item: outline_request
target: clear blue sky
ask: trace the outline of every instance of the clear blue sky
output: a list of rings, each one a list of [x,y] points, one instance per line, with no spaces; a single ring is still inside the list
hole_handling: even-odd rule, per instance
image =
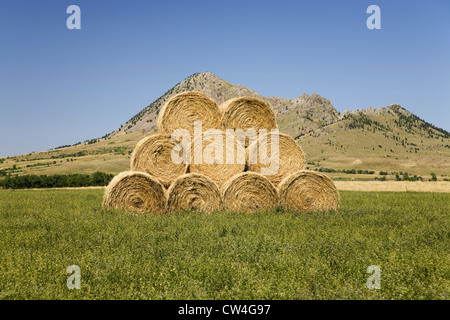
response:
[[[40,1],[0,0],[0,156],[28,153],[99,137],[114,130],[177,83],[194,73],[209,71],[230,82],[245,85],[263,95],[295,98],[304,93],[317,93],[329,99],[338,111],[384,106],[397,102],[423,119],[450,131],[450,0],[417,1],[411,0],[275,1],[251,0],[227,1],[176,1],[46,0]],[[367,8],[371,3],[381,7],[381,30],[370,30],[366,28]],[[71,3],[81,7],[81,30],[68,30],[66,9]]]

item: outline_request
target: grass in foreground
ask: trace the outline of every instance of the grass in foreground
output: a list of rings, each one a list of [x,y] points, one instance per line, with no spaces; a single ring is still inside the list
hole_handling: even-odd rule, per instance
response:
[[[161,216],[133,216],[118,212],[106,212],[101,207],[102,190],[36,190],[0,191],[0,299],[296,299],[449,299],[450,277],[449,257],[450,197],[448,193],[341,192],[342,205],[338,212],[311,213],[302,215],[279,212],[264,212],[253,214],[234,214],[223,212],[210,215],[192,212]],[[66,270],[69,265],[78,265],[81,269],[81,290],[69,290],[66,286],[67,277]],[[381,269],[381,290],[369,290],[366,286],[369,265],[378,265]]]

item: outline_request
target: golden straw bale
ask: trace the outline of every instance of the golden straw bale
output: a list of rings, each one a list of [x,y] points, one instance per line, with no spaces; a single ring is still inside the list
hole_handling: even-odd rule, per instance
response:
[[[120,173],[114,177],[105,190],[103,201],[103,207],[108,208],[121,209],[127,212],[139,214],[150,213],[164,213],[166,200],[165,195],[165,189],[159,180],[146,173],[133,171],[127,171]]]
[[[169,212],[172,212],[182,210],[196,210],[208,213],[215,211],[222,210],[223,204],[221,194],[218,187],[211,179],[204,175],[196,173],[189,173],[179,177],[172,183],[167,192],[167,207]]]
[[[190,133],[192,138],[194,131],[194,121],[201,121],[203,131],[212,128],[220,128],[221,114],[218,106],[216,102],[205,94],[199,92],[191,91],[181,93],[174,96],[168,100],[161,110],[158,118],[157,127],[160,134],[172,134],[175,129],[187,129]]]
[[[234,135],[224,133],[224,131],[216,130],[213,132],[206,132],[202,137],[198,137],[192,142],[191,153],[191,162],[189,166],[189,172],[204,174],[213,180],[219,187],[223,185],[224,182],[234,175],[244,171],[245,167],[245,149],[238,141]],[[195,144],[202,145],[196,153]],[[201,156],[201,161],[196,162],[196,156]],[[239,160],[239,154],[241,155]]]
[[[305,157],[301,148],[295,140],[290,136],[285,134],[268,132],[267,134],[259,136],[258,140],[251,144],[247,149],[247,162],[248,170],[251,171],[263,174],[277,187],[284,178],[293,173],[304,169],[305,161]],[[261,146],[266,143],[267,148],[263,155],[263,159],[272,159],[266,164],[261,160],[261,153],[260,155]],[[274,144],[274,154],[272,154],[272,141],[278,141],[278,148],[276,148],[276,144]],[[267,170],[271,167],[276,168],[269,174],[265,174],[263,170]],[[256,161],[252,164],[252,158]]]
[[[231,129],[241,129],[245,131],[249,129],[254,129],[258,135],[259,129],[266,129],[268,132],[272,129],[277,128],[277,125],[275,115],[269,104],[257,98],[251,97],[242,97],[238,98],[230,99],[221,104],[219,108],[222,114],[222,130]],[[249,143],[249,139],[245,139],[245,147],[248,147]]]
[[[285,178],[280,184],[278,188],[278,192],[280,196],[280,201],[282,209],[300,212],[330,210],[337,210],[340,202],[339,194],[332,180],[324,174],[312,171],[302,170],[303,171],[296,172]]]
[[[188,165],[184,163],[176,164],[172,161],[171,156],[172,151],[178,143],[171,139],[171,135],[165,134],[155,134],[142,139],[136,146],[131,157],[131,170],[136,171],[145,172],[159,179],[163,185],[167,188],[170,186],[171,182],[179,176],[186,173]]]
[[[260,210],[275,210],[279,205],[279,197],[275,187],[267,178],[260,174],[252,172],[244,172],[234,176],[227,181],[222,187],[224,206],[225,211],[238,212],[254,212]]]

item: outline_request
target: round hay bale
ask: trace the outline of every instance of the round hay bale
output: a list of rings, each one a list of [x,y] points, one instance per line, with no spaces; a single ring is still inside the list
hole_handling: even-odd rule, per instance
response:
[[[337,210],[339,206],[339,194],[332,180],[324,174],[312,171],[303,170],[292,174],[284,179],[280,184],[278,188],[278,192],[280,196],[281,207],[286,210],[291,210],[297,212],[317,211],[328,210]]]
[[[150,213],[164,213],[166,200],[165,195],[165,190],[162,184],[155,178],[146,173],[134,171],[127,171],[120,173],[114,177],[105,190],[103,201],[103,206],[106,208],[110,208],[121,209],[127,212],[139,214]]]
[[[187,129],[193,138],[194,128],[194,122],[199,120],[202,121],[202,130],[204,131],[210,128],[220,128],[221,114],[216,102],[205,94],[198,92],[191,91],[178,94],[169,99],[162,108],[159,115],[157,125],[159,133],[164,134],[172,134],[175,129]]]
[[[221,194],[218,187],[211,179],[204,175],[196,173],[189,173],[179,177],[172,183],[167,192],[167,207],[169,212],[172,212],[182,210],[195,210],[209,213],[223,209],[223,204]]]
[[[224,206],[224,210],[234,212],[254,212],[260,210],[275,210],[279,205],[279,197],[275,187],[267,178],[260,174],[252,172],[243,172],[232,177],[222,186]]]
[[[188,165],[184,163],[176,164],[172,161],[171,154],[173,149],[179,143],[172,140],[170,135],[155,134],[142,139],[136,146],[131,157],[131,170],[136,171],[145,172],[159,179],[163,185],[167,188],[170,186],[171,182],[179,176],[186,173]]]
[[[301,148],[295,140],[291,136],[284,134],[271,132],[259,137],[247,150],[247,162],[248,170],[251,171],[263,174],[276,186],[286,177],[293,173],[304,169],[305,161],[305,157]],[[263,153],[263,158],[267,162],[261,161],[260,146],[266,142],[267,147],[265,156]],[[272,140],[277,141],[278,139],[278,149],[274,144],[274,153],[272,156]]]
[[[234,175],[244,171],[245,167],[245,148],[240,144],[235,136],[219,130],[214,130],[214,132],[210,131],[204,133],[203,137],[198,137],[192,142],[191,149],[191,161],[189,167],[189,172],[204,174],[210,178],[220,187],[227,180]],[[196,149],[196,145],[200,146],[201,143],[201,148]]]
[[[251,97],[241,97],[228,100],[221,104],[219,108],[222,113],[222,130],[231,129],[241,129],[245,131],[249,129],[254,129],[258,135],[259,129],[267,129],[268,133],[272,129],[277,128],[277,125],[275,115],[269,104],[257,98]],[[248,147],[249,143],[249,139],[245,139],[245,147]]]

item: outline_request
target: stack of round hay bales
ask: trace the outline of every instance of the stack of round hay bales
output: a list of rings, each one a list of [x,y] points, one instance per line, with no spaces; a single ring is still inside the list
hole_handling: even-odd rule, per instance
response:
[[[103,207],[119,209],[135,214],[162,213],[189,210],[197,210],[209,213],[222,210],[233,212],[248,212],[283,209],[295,212],[338,209],[339,203],[339,195],[331,179],[320,173],[304,170],[305,157],[301,148],[292,137],[278,132],[275,115],[269,104],[257,98],[245,97],[230,99],[219,106],[215,101],[203,93],[190,91],[178,94],[169,99],[161,109],[157,123],[158,133],[146,137],[137,144],[131,156],[130,170],[118,174],[106,188],[103,203]],[[174,162],[174,155],[183,160]],[[200,132],[198,125],[201,120]]]

